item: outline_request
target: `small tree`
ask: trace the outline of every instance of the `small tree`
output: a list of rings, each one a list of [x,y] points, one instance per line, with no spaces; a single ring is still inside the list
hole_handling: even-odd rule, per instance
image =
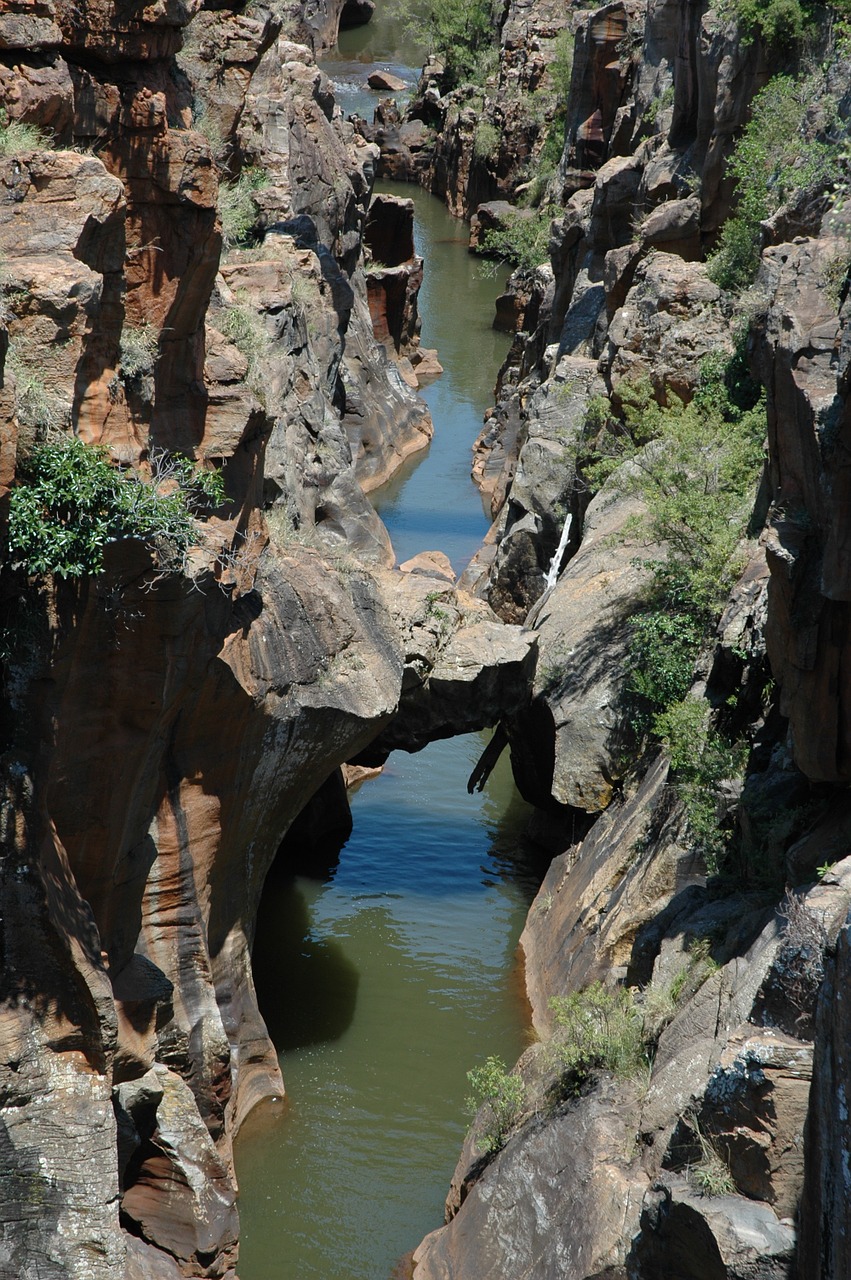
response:
[[[403,21],[407,32],[422,47],[443,61],[449,88],[463,83],[483,81],[496,60],[498,23],[493,0],[417,0],[410,5],[401,0],[396,0],[395,9]]]
[[[485,1064],[468,1072],[467,1078],[473,1093],[467,1100],[467,1111],[474,1116],[481,1108],[485,1109],[484,1127],[479,1141],[480,1149],[487,1153],[496,1153],[503,1147],[509,1133],[519,1116],[525,1100],[526,1092],[524,1082],[517,1074],[508,1072],[505,1063],[498,1057],[492,1056],[487,1058]]]

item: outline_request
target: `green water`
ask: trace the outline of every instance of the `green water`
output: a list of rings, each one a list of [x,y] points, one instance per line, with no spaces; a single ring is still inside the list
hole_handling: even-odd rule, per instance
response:
[[[398,18],[388,11],[387,7],[379,4],[369,24],[341,32],[337,48],[320,61],[320,65],[333,82],[337,99],[345,115],[357,114],[370,121],[377,103],[388,96],[387,92],[371,90],[367,84],[368,75],[376,68],[387,71],[404,81],[407,87],[404,93],[393,95],[402,108],[415,89],[425,52],[404,32]]]
[[[415,200],[415,244],[426,265],[419,301],[423,347],[436,347],[445,372],[421,392],[430,409],[435,427],[435,436],[426,456],[416,455],[394,478],[370,496],[389,531],[400,563],[423,549],[444,550],[459,573],[480,545],[490,525],[470,476],[472,446],[482,427],[483,413],[492,402],[497,371],[508,350],[509,339],[492,328],[495,300],[504,288],[507,271],[498,272],[468,251],[469,229],[463,221],[453,218],[439,200],[412,184],[380,182],[379,191]]]
[[[289,1100],[282,1115],[257,1111],[240,1136],[237,1153],[242,1223],[241,1277],[245,1280],[386,1280],[399,1258],[442,1221],[443,1203],[465,1129],[466,1070],[494,1052],[512,1062],[524,1045],[525,1012],[513,963],[516,943],[540,870],[522,838],[526,809],[514,796],[506,766],[501,763],[483,796],[468,797],[464,783],[483,745],[478,735],[433,744],[413,758],[401,753],[353,798],[354,833],[325,881],[300,877],[273,883],[266,895],[255,957],[262,1005],[278,1047]]]
[[[465,1130],[466,1071],[493,1053],[513,1062],[525,1043],[526,1016],[513,956],[523,921],[543,869],[522,835],[529,813],[517,796],[504,758],[482,795],[468,796],[465,783],[488,737],[475,735],[432,744],[414,757],[396,752],[380,777],[366,784],[353,798],[354,832],[325,878],[271,876],[264,896],[254,957],[259,1003],[279,1053],[288,1096],[283,1108],[262,1107],[247,1121],[236,1147],[242,1238],[239,1272],[243,1280],[388,1280],[398,1260],[442,1221],[445,1195]],[[466,251],[467,230],[434,198],[412,186],[381,187],[416,200],[418,250],[427,260],[421,300],[424,346],[436,346],[446,371],[425,393],[437,428],[433,445],[373,498],[388,527],[400,561],[423,549],[442,549],[460,570],[477,548],[488,526],[470,476],[470,455],[507,343],[491,329],[493,302],[503,283],[487,277]],[[369,56],[391,67],[404,65],[391,25],[349,32],[338,62]]]

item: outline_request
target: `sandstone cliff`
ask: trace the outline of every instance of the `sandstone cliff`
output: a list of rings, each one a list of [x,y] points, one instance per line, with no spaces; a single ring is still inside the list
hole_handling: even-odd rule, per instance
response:
[[[544,1041],[521,1059],[524,1101],[483,1161],[484,1113],[467,1142],[448,1199],[448,1224],[416,1251],[417,1276],[782,1276],[842,1276],[847,1238],[844,991],[848,922],[846,460],[847,232],[831,188],[848,184],[843,170],[798,186],[758,226],[759,274],[744,296],[705,264],[735,206],[729,162],[758,92],[776,70],[816,77],[819,101],[800,122],[801,137],[841,152],[849,113],[846,54],[829,21],[811,34],[812,68],[703,5],[618,1],[592,12],[516,2],[502,15],[498,75],[483,91],[445,88],[432,61],[406,124],[387,111],[373,135],[391,172],[424,181],[458,212],[524,193],[549,232],[548,260],[518,274],[503,308],[520,326],[475,458],[495,525],[460,586],[433,560],[393,574],[390,542],[364,494],[431,435],[406,359],[415,352],[418,266],[410,244],[388,263],[376,217],[366,235],[382,268],[366,275],[362,243],[378,150],[343,121],[312,54],[370,5],[155,4],[137,15],[111,3],[11,3],[0,14],[0,267],[0,519],[35,480],[32,457],[75,438],[104,448],[118,485],[176,502],[189,470],[224,485],[194,507],[188,544],[168,526],[97,540],[103,500],[87,509],[102,573],[44,572],[13,553],[2,562],[3,773],[0,1268],[15,1276],[234,1276],[239,1241],[230,1140],[249,1107],[285,1087],[255,1000],[249,954],[262,881],[291,822],[341,762],[502,720],[517,777],[557,852],[521,940],[535,1025]],[[665,449],[641,431],[618,466],[626,429],[724,397],[730,434],[759,401],[727,402],[747,363],[766,391],[767,463],[753,463],[747,511],[730,509],[742,538],[718,571],[727,595],[700,634],[656,620],[658,652],[681,647],[676,721],[647,718],[636,630],[678,530],[653,523],[639,477]],[[570,999],[586,993],[643,1030],[644,1070],[624,1081],[600,1049],[569,1060]],[[557,96],[565,30],[575,37],[569,91]],[[561,159],[532,183],[554,138]]]
[[[5,4],[0,14],[2,373],[3,825],[2,1145],[0,1271],[20,1276],[234,1275],[239,1233],[230,1141],[253,1103],[283,1091],[279,1067],[255,1000],[249,954],[262,881],[290,823],[329,774],[376,736],[398,705],[405,656],[403,636],[365,566],[393,563],[389,539],[363,493],[431,437],[429,414],[375,337],[367,299],[362,238],[376,156],[343,121],[310,49],[289,36],[333,43],[338,22],[366,18],[370,6],[278,8],[163,3],[133,13],[109,3]],[[6,527],[12,493],[36,492],[46,456],[73,468],[72,439],[100,448],[115,476],[85,517],[86,483],[72,470],[55,516],[48,567],[28,559]],[[174,514],[186,468],[197,477],[222,478],[216,497],[193,509],[190,540],[168,523],[119,537],[96,532],[121,493]],[[103,572],[87,575],[61,556],[62,529],[86,530]]]

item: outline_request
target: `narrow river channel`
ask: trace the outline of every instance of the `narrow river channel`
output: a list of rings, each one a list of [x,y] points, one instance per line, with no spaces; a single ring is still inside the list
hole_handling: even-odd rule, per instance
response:
[[[482,796],[468,797],[465,784],[488,736],[475,735],[432,744],[418,755],[394,754],[381,776],[363,786],[353,798],[354,831],[332,868],[273,882],[264,896],[255,954],[261,1004],[280,1055],[288,1099],[280,1115],[263,1108],[249,1118],[237,1145],[242,1241],[239,1271],[243,1280],[388,1280],[400,1258],[442,1221],[444,1197],[465,1130],[466,1071],[493,1053],[513,1062],[525,1043],[525,1008],[515,962],[516,943],[542,868],[522,834],[529,814],[514,789],[506,759],[501,761]],[[432,447],[374,497],[401,560],[423,549],[443,549],[460,571],[488,528],[470,475],[470,454],[508,341],[490,328],[498,284],[466,251],[466,227],[450,217],[441,203],[415,187],[381,186],[416,201],[417,247],[427,263],[421,303],[424,345],[437,347],[446,372],[425,392],[437,429]],[[337,58],[349,93],[362,93],[367,28],[346,34]],[[411,77],[386,25],[374,29],[385,65]]]

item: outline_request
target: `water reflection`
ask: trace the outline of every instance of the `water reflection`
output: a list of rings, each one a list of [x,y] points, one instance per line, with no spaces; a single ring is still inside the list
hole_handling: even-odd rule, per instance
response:
[[[427,548],[444,550],[459,573],[482,543],[490,523],[470,476],[473,445],[481,429],[484,409],[491,403],[498,369],[510,345],[507,336],[492,329],[496,298],[503,290],[507,271],[495,275],[468,250],[468,230],[463,222],[452,217],[438,199],[413,185],[381,181],[379,190],[415,201],[415,245],[427,264],[419,299],[424,347],[436,347],[445,372],[421,392],[429,407],[435,426],[435,437],[428,454],[419,454],[387,484],[370,496],[387,527],[399,562]]]
[[[513,1060],[523,1047],[523,1005],[512,979],[512,956],[537,876],[536,854],[521,837],[528,810],[513,794],[506,761],[501,761],[482,795],[468,796],[465,782],[483,747],[481,735],[433,743],[415,757],[396,752],[382,776],[365,785],[353,799],[354,832],[324,877],[291,876],[264,903],[255,953],[260,1004],[278,1046],[290,1104],[285,1124],[269,1128],[259,1116],[237,1144],[244,1240],[239,1274],[246,1280],[383,1280],[398,1258],[442,1220],[442,1203],[465,1126],[466,1070],[492,1052]]]
[[[271,1039],[280,1053],[340,1038],[350,1026],[355,1013],[359,974],[340,943],[333,939],[314,935],[306,894],[295,877],[275,877],[266,887],[258,915],[256,940],[253,952],[253,968],[258,999]]]

